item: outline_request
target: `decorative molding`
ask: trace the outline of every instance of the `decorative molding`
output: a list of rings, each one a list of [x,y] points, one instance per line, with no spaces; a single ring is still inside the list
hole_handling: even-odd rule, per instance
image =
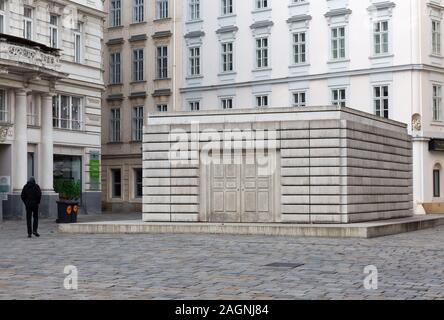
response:
[[[216,29],[216,34],[233,33],[237,32],[239,28],[236,26],[226,26],[221,28],[220,27],[217,31]]]
[[[186,34],[185,34],[184,38],[186,39],[197,38],[203,37],[205,36],[205,32],[201,31],[193,31],[191,32],[190,32]]]
[[[172,36],[172,32],[168,30],[169,31],[163,31],[155,32],[152,36],[153,39],[157,39],[170,37]]]
[[[250,29],[255,30],[253,29],[267,28],[271,28],[274,24],[274,22],[269,20],[263,20],[265,21],[260,21],[253,23],[250,27]]]

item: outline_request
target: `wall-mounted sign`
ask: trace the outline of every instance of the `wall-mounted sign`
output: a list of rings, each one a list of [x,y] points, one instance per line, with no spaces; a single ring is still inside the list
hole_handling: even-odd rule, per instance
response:
[[[433,139],[429,141],[429,151],[444,151],[444,139]]]
[[[93,190],[99,190],[100,174],[100,156],[99,152],[95,151],[91,151],[90,154],[89,168],[90,184],[90,189]]]

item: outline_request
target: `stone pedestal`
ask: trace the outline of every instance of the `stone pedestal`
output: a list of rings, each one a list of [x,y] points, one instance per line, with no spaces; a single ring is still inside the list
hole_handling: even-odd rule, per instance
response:
[[[41,201],[39,209],[40,216],[43,218],[56,218],[57,216],[57,205],[56,201],[57,201],[59,197],[57,193],[53,192],[43,192]]]
[[[8,194],[8,199],[4,201],[3,202],[3,219],[6,220],[20,220],[24,218],[26,213],[25,207],[21,198],[21,194],[19,193],[10,193],[12,194]]]

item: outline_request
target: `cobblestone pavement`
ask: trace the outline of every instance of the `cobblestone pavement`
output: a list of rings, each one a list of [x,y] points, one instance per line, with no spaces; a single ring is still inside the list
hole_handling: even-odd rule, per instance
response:
[[[444,227],[376,239],[341,239],[211,235],[67,235],[57,233],[55,223],[45,220],[40,227],[41,238],[26,239],[25,222],[0,223],[0,299],[244,299],[444,299]],[[77,292],[63,289],[64,269],[68,264],[78,267],[79,279]],[[366,290],[363,285],[364,269],[367,265],[375,265],[379,271],[378,289],[373,291]],[[272,267],[265,266],[274,262],[303,263],[299,268]]]

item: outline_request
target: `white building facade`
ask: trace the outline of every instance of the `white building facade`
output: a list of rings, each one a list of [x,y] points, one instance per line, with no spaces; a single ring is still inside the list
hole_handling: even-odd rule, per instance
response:
[[[444,116],[442,108],[442,88],[444,80],[444,52],[442,34],[444,3],[439,0],[367,0],[363,1],[341,0],[218,0],[218,5],[212,0],[183,0],[184,19],[183,68],[182,104],[185,111],[248,108],[263,108],[286,107],[305,108],[322,105],[337,105],[346,106],[408,124],[409,132],[413,137],[414,195],[416,213],[439,211],[444,199],[442,188],[444,159]]]
[[[42,216],[54,215],[57,196],[53,187],[57,182],[65,179],[77,181],[81,186],[82,204],[88,212],[100,211],[101,96],[104,89],[102,70],[103,6],[102,0],[50,1],[18,0],[0,0],[0,182],[3,202],[3,218],[20,218],[24,212],[20,199],[20,191],[30,176],[34,176],[43,190]]]

